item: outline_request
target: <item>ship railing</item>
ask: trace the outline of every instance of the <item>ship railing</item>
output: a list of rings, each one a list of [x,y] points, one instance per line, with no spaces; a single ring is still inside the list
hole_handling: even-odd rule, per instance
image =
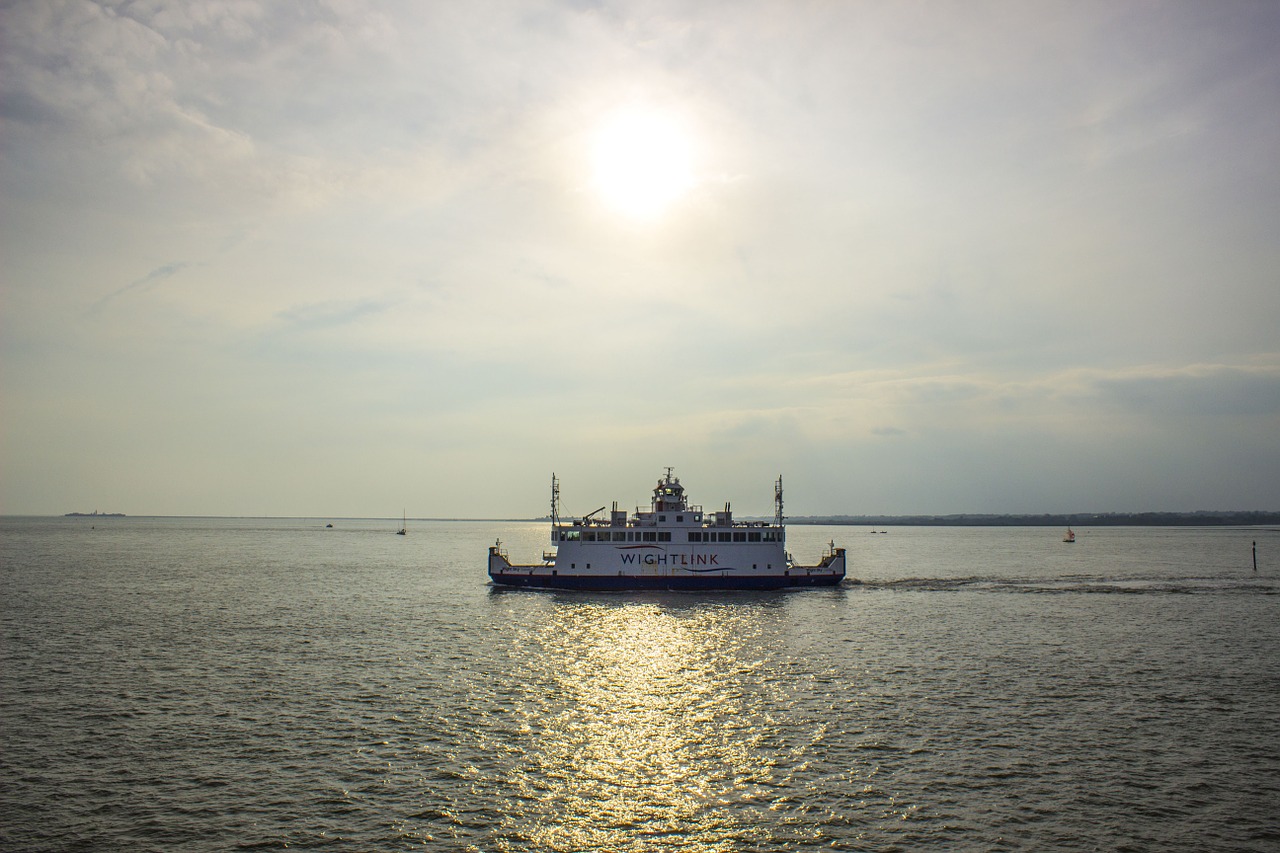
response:
[[[711,520],[704,526],[716,528],[745,528],[764,529],[769,528],[781,530],[785,528],[770,521],[744,521],[734,520],[728,523]]]
[[[643,519],[635,517],[628,518],[625,524],[615,524],[612,519],[583,519],[579,518],[553,525],[557,529],[574,528],[661,527],[668,523],[659,522],[653,512],[645,510]],[[779,525],[772,521],[758,520],[743,521],[734,519],[726,523],[718,520],[713,516],[704,516],[702,527],[713,528],[768,529],[784,530],[785,526]],[[687,512],[701,512],[701,507],[689,509]]]
[[[663,510],[666,512],[674,512],[703,513],[703,509],[702,505],[687,504],[683,509],[675,510]],[[635,508],[633,515],[639,515],[643,513],[651,513],[654,511],[649,507],[643,507],[638,504]]]

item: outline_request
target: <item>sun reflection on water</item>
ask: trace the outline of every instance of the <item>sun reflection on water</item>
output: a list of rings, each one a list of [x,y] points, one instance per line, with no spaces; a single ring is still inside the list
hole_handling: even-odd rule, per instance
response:
[[[741,677],[759,667],[760,661],[741,661],[736,653],[754,630],[753,608],[673,608],[655,602],[620,605],[596,604],[557,608],[534,641],[544,652],[528,658],[556,667],[552,692],[538,686],[523,708],[527,750],[508,780],[522,806],[509,812],[502,836],[510,841],[553,851],[651,849],[669,844],[690,850],[711,851],[738,849],[751,841],[760,822],[744,818],[742,809],[767,809],[773,775],[768,753],[757,748],[763,736],[761,687]]]

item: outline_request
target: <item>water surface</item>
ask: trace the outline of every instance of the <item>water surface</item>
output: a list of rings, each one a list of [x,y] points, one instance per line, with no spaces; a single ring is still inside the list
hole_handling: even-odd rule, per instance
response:
[[[411,521],[408,537],[394,536],[398,521],[185,519],[16,519],[0,519],[0,848],[13,851],[282,849],[492,851],[685,850],[1277,850],[1280,838],[1274,803],[1280,800],[1280,571],[1280,536],[1273,531],[1167,528],[1084,528],[1071,546],[1050,528],[789,528],[790,551],[810,563],[830,538],[850,548],[850,571],[862,584],[803,592],[594,594],[496,590],[485,583],[484,550],[499,536],[516,560],[541,554],[545,524]],[[1252,541],[1258,541],[1260,572],[1252,572]]]

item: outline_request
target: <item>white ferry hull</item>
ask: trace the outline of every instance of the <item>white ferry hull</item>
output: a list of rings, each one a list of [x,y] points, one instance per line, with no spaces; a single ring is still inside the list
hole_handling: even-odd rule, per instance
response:
[[[837,548],[817,565],[755,570],[692,565],[678,559],[639,568],[632,566],[613,569],[569,569],[561,572],[555,562],[535,565],[512,565],[496,546],[490,546],[488,574],[495,585],[555,589],[604,591],[659,590],[774,590],[791,588],[824,587],[839,585],[846,577],[845,549]]]

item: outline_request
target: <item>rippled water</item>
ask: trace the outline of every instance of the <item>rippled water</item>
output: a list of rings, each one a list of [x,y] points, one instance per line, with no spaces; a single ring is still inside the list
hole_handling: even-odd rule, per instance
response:
[[[810,561],[830,538],[850,547],[850,572],[862,585],[788,593],[585,594],[495,590],[485,583],[485,548],[499,535],[516,559],[542,553],[544,524],[411,522],[407,538],[392,535],[400,522],[275,520],[0,518],[0,848],[8,851],[309,849],[482,851],[1081,850],[1276,850],[1280,845],[1280,534],[1263,530],[1085,529],[1071,546],[1054,529],[902,528],[871,536],[865,528],[791,527],[790,550]],[[1251,541],[1258,541],[1259,572],[1252,572]]]

